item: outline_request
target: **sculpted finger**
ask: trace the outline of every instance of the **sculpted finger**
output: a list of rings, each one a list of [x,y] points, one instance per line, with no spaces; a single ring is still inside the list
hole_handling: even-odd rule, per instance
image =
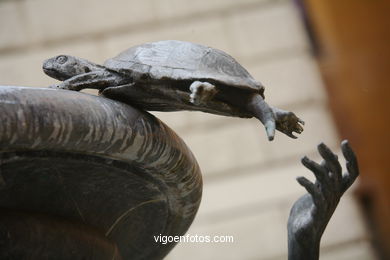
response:
[[[312,171],[319,183],[327,189],[329,187],[330,183],[329,177],[327,171],[325,167],[320,165],[312,160],[305,156],[301,160],[302,164],[311,171]]]
[[[359,170],[357,161],[356,156],[349,144],[347,140],[344,140],[342,143],[342,151],[345,158],[347,162],[347,168],[350,175],[352,175],[356,178],[359,174]]]
[[[348,189],[353,183],[359,174],[359,170],[357,161],[356,156],[354,153],[347,140],[344,140],[341,145],[342,151],[345,158],[347,162],[346,165],[347,169],[347,173],[343,176],[344,191]]]
[[[306,178],[304,177],[298,177],[297,180],[298,183],[303,186],[312,197],[315,205],[320,205],[323,197],[322,198],[322,194],[316,185],[314,184]]]
[[[342,177],[342,169],[340,163],[339,163],[337,155],[332,152],[324,143],[322,143],[318,145],[318,150],[320,154],[324,159],[325,160],[325,164],[328,169],[332,174],[331,176],[332,180],[336,182],[337,183],[341,183]]]

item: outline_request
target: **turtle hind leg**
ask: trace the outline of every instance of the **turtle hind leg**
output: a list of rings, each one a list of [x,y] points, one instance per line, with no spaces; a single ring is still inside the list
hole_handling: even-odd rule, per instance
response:
[[[255,94],[250,98],[248,103],[247,108],[251,113],[252,111],[253,116],[257,118],[262,122],[265,127],[267,135],[269,141],[272,141],[274,138],[276,125],[274,115],[271,108],[270,107],[259,94]]]
[[[292,138],[296,139],[297,137],[293,134],[294,132],[299,134],[304,131],[303,130],[304,121],[302,120],[298,117],[292,112],[286,111],[278,108],[272,107],[272,111],[274,115],[276,122],[276,129],[281,132]]]
[[[190,102],[196,105],[204,104],[208,101],[212,99],[218,91],[216,87],[214,85],[207,82],[194,81],[190,86],[190,92],[191,90],[190,98]]]

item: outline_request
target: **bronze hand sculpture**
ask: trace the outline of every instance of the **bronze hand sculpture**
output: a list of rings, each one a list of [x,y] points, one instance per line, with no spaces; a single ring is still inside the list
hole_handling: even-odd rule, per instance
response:
[[[295,202],[291,210],[288,222],[288,247],[289,251],[288,260],[297,260],[301,259],[308,260],[317,260],[319,257],[319,250],[321,237],[343,194],[353,183],[359,174],[358,166],[355,154],[348,144],[348,141],[344,140],[341,145],[342,151],[344,156],[347,161],[347,173],[342,174],[342,169],[337,157],[325,144],[321,143],[318,147],[318,151],[324,160],[319,164],[306,157],[302,158],[302,164],[307,168],[312,171],[316,178],[315,184],[304,177],[298,177],[297,180],[308,192]]]

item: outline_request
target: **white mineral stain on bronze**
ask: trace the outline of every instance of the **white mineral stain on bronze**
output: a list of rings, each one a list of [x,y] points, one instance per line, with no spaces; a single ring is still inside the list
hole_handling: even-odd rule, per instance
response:
[[[72,135],[74,126],[70,116],[68,114],[67,116],[66,123],[67,121],[66,128],[67,126],[66,132],[65,130],[66,135],[63,141],[64,143],[68,143],[69,142]]]
[[[57,117],[53,117],[52,124],[51,122],[53,129],[50,136],[48,138],[49,140],[53,140],[53,141],[57,140],[58,137],[60,132],[60,127],[59,118]]]

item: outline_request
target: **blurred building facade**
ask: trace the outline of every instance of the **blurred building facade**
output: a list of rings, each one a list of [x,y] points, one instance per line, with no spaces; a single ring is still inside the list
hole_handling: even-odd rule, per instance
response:
[[[41,71],[42,60],[60,54],[71,54],[99,63],[134,45],[150,41],[172,39],[196,42],[223,50],[235,57],[254,77],[266,86],[266,99],[269,104],[294,112],[306,122],[305,131],[296,141],[278,133],[273,142],[268,142],[262,125],[255,119],[234,119],[196,112],[154,113],[180,135],[196,155],[204,176],[204,191],[202,204],[197,217],[188,233],[192,235],[234,235],[234,243],[181,243],[168,255],[167,259],[287,259],[287,218],[293,202],[306,191],[295,182],[296,175],[312,176],[299,162],[302,156],[307,155],[317,159],[316,145],[323,141],[339,153],[340,138],[337,133],[329,111],[327,97],[318,69],[310,51],[309,41],[294,2],[287,0],[213,0],[203,1],[175,0],[103,1],[81,0],[17,0],[12,1],[0,1],[0,85],[46,86],[55,83]],[[365,227],[358,207],[350,191],[342,200],[323,237],[321,259],[375,259],[370,243],[370,236]]]
[[[340,135],[345,136],[353,143],[358,156],[361,174],[359,188],[357,194],[362,206],[365,217],[372,233],[373,242],[380,259],[390,259],[390,166],[388,162],[390,142],[390,122],[388,112],[390,108],[390,53],[389,49],[390,43],[390,4],[387,0],[369,1],[308,0],[306,0],[307,20],[312,33],[312,38],[316,44],[316,54],[329,96],[329,101]]]

